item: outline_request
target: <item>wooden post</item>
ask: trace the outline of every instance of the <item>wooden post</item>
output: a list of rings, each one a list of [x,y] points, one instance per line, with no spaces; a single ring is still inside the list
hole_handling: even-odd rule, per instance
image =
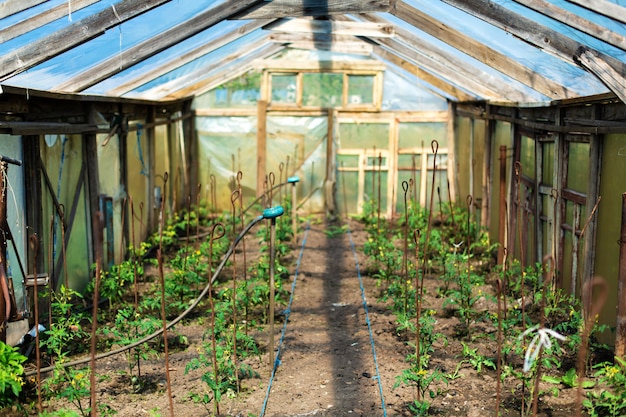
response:
[[[616,327],[615,357],[625,358],[626,352],[626,193],[622,193],[622,210],[620,236],[619,241],[620,247],[618,281],[618,309]]]
[[[0,287],[0,341],[6,344],[6,331],[10,313],[10,301],[8,285],[8,280],[5,272],[6,270],[6,261],[5,257],[6,253],[6,237],[8,233],[6,217],[7,216],[6,199],[6,194],[3,189],[2,196],[4,197],[0,199],[0,232],[0,263]],[[5,176],[7,167],[7,163],[3,161],[0,161],[0,184],[6,184]]]
[[[503,144],[500,148],[500,158],[499,156],[500,166],[499,191],[500,192],[499,199],[499,240],[500,244],[498,250],[498,264],[502,264],[504,257],[504,249],[506,245],[505,239],[506,237],[505,233],[506,215],[506,152],[507,148]]]
[[[258,198],[264,193],[264,184],[266,172],[267,138],[267,131],[266,116],[268,103],[267,101],[259,100],[257,108],[257,179],[256,194]]]

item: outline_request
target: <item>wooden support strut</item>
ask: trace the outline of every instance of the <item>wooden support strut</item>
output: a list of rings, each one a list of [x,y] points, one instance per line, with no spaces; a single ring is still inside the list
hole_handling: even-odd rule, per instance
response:
[[[622,210],[620,236],[618,242],[620,246],[619,259],[618,286],[618,309],[616,327],[615,357],[625,358],[626,352],[626,193],[622,193]]]

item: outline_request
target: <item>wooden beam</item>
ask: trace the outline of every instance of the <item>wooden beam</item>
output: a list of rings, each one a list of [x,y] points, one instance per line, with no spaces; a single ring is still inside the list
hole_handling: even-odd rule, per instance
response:
[[[391,0],[309,0],[305,1],[299,0],[274,0],[270,2],[264,1],[254,6],[232,18],[241,19],[271,18],[290,17],[315,16],[326,16],[336,14],[343,14],[373,12],[386,12],[390,10],[390,6]]]
[[[451,96],[455,97],[460,101],[468,101],[477,100],[477,97],[470,94],[432,74],[420,68],[416,65],[397,55],[379,46],[374,46],[374,52],[382,58],[423,80],[427,83]]]
[[[322,34],[278,33],[272,33],[267,38],[272,42],[287,44],[293,48],[315,50],[322,50],[362,55],[369,56],[373,51],[372,45],[352,36]]]
[[[269,21],[259,19],[248,23],[237,29],[180,56],[176,60],[171,60],[156,68],[143,72],[136,77],[106,92],[106,95],[120,96],[144,84],[205,55],[258,29]]]
[[[162,100],[174,100],[202,94],[214,87],[243,74],[254,67],[254,61],[274,54],[283,48],[279,45],[271,44],[262,47],[260,46],[252,50],[249,54],[245,55],[247,61],[251,61],[249,65],[242,65],[241,61],[236,58],[242,57],[239,55],[233,55],[191,74],[185,79],[194,81],[190,84],[184,85],[174,82],[149,91],[145,94],[151,96],[157,93]],[[217,74],[209,75],[218,68],[222,69]]]
[[[266,60],[264,61],[259,61],[259,67],[270,70],[295,71],[351,71],[365,73],[374,73],[385,69],[384,63],[373,61],[323,61],[311,60],[294,62],[293,60]]]
[[[393,39],[379,39],[378,42],[394,52],[408,59],[418,66],[453,84],[461,86],[482,98],[502,101],[519,102],[529,101],[527,96],[502,82],[499,82],[480,70],[460,61],[450,54],[424,41],[421,46],[415,42],[409,46]]]
[[[48,0],[6,0],[0,4],[0,19],[13,15],[43,3]]]
[[[64,3],[24,20],[2,29],[0,29],[0,43],[5,42],[33,30],[41,27],[55,20],[62,18],[70,13],[81,9],[97,2],[101,0],[73,0],[71,3],[71,9]]]
[[[582,47],[575,53],[575,58],[579,61],[582,66],[595,75],[612,91],[626,104],[626,80],[625,76],[626,72],[619,72],[612,66],[596,51]]]
[[[533,10],[565,24],[580,31],[623,50],[626,50],[626,37],[603,26],[595,23],[576,14],[555,5],[545,0],[513,0]],[[626,15],[626,8],[624,8],[622,13]]]
[[[457,49],[462,52],[497,70],[553,99],[558,99],[578,97],[578,93],[539,74],[515,60],[495,50],[451,27],[435,19],[431,16],[409,5],[402,0],[398,0],[393,11],[394,15]]]
[[[505,31],[534,46],[558,57],[567,63],[575,63],[574,58],[581,47],[586,47],[573,39],[510,10],[495,3],[481,0],[441,0],[479,18]],[[587,49],[602,60],[618,74],[626,74],[626,63],[595,50]]]
[[[122,52],[96,65],[89,68],[84,72],[62,84],[53,88],[56,90],[74,92],[83,91],[101,81],[141,62],[176,44],[185,40],[216,24],[259,0],[227,0],[227,1],[207,10],[202,13]]]
[[[605,0],[566,0],[575,4],[618,21],[626,24],[626,8],[615,3]]]
[[[161,5],[171,0],[124,0],[109,8],[105,9],[98,13],[86,17],[35,42],[26,45],[0,57],[0,81],[4,80],[27,70],[72,48],[82,44],[89,40],[101,35],[107,30]]]
[[[264,29],[274,31],[294,33],[310,33],[323,34],[344,35],[374,37],[392,37],[394,34],[394,26],[389,24],[349,21],[327,20],[316,20],[300,18],[294,19],[279,19],[265,26]]]

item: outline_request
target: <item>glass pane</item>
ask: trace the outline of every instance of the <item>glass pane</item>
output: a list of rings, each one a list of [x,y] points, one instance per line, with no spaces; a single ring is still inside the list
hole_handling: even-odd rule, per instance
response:
[[[424,148],[431,149],[432,140],[436,139],[440,148],[448,146],[447,135],[447,128],[446,123],[440,122],[412,122],[408,123],[399,123],[399,139],[398,146],[400,149],[415,148]]]
[[[256,107],[256,104],[260,97],[260,88],[261,72],[253,72],[237,78],[194,99],[194,108],[251,108]]]
[[[402,186],[403,181],[407,181],[407,184],[410,184],[410,180],[413,179],[413,185],[408,188],[407,200],[414,202],[419,202],[421,178],[421,173],[418,171],[408,171],[404,170],[402,171],[398,170],[397,179],[398,188],[395,195],[396,199],[396,204],[395,209],[396,213],[404,213],[404,190]]]
[[[541,145],[543,149],[542,162],[542,178],[541,182],[546,185],[554,185],[553,181],[554,159],[554,155],[555,143],[544,143]]]
[[[294,104],[296,103],[296,74],[272,74],[271,79],[271,100],[273,103]]]
[[[375,77],[372,75],[348,75],[348,104],[354,105],[365,104],[373,104],[373,95],[374,81]]]
[[[576,143],[570,142],[569,147],[568,168],[567,183],[566,187],[586,194],[589,174],[589,143]]]
[[[303,106],[336,107],[342,106],[343,84],[343,74],[323,73],[305,73],[303,76]]]
[[[338,175],[338,189],[339,193],[337,198],[340,212],[344,214],[346,213],[353,214],[358,212],[358,171],[340,171]]]
[[[521,136],[521,149],[520,160],[522,167],[522,175],[534,179],[536,175],[535,172],[535,140],[526,136]]]
[[[397,160],[398,170],[419,170],[421,161],[421,154],[399,154]]]
[[[359,155],[338,155],[337,158],[340,169],[343,168],[358,168],[359,159]]]
[[[377,169],[381,166],[384,170],[387,166],[387,158],[384,156],[378,157],[380,156],[368,156],[367,158],[366,167],[371,169],[372,168]]]
[[[340,149],[388,149],[389,145],[389,124],[385,123],[341,123],[339,127]]]

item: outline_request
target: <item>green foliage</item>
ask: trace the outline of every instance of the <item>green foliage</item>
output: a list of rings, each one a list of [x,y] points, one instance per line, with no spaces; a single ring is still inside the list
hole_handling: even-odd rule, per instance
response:
[[[571,368],[561,376],[543,375],[542,378],[543,381],[555,384],[560,384],[568,388],[574,388],[578,387],[579,383],[577,372],[575,368]],[[595,381],[589,380],[583,380],[582,387],[587,389],[595,386]]]
[[[24,383],[23,378],[24,371],[23,364],[27,358],[19,353],[16,349],[0,341],[0,407],[7,406],[13,404],[20,394]]]
[[[90,396],[90,372],[89,368],[76,369],[71,367],[63,367],[63,361],[56,362],[52,377],[48,378],[43,382],[43,386],[48,396],[61,400],[62,399],[66,400],[75,406],[81,416],[85,417],[90,414],[90,408],[83,405],[83,401]]]
[[[606,416],[615,417],[626,415],[626,360],[619,357],[615,357],[615,363],[604,362],[593,367],[598,370],[594,373],[594,377],[599,378],[599,383],[609,388],[598,391],[592,391],[587,394],[587,398],[583,401],[583,405],[587,410],[591,417],[602,417]]]
[[[468,363],[480,374],[482,371],[483,367],[488,367],[495,371],[496,365],[494,361],[478,353],[478,348],[470,348],[466,343],[462,342],[461,343],[463,347],[462,355],[464,359],[460,363]]]

